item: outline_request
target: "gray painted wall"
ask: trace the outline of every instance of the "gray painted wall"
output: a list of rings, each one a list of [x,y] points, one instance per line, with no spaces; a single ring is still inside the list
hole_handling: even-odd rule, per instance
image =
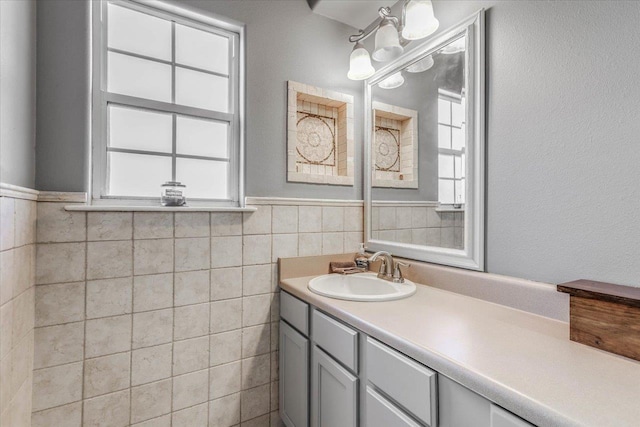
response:
[[[244,0],[239,1],[173,1],[188,8],[229,17],[247,24],[247,196],[315,197],[349,199],[362,198],[360,161],[355,170],[356,186],[350,187],[286,183],[286,80],[292,80],[355,95],[355,117],[362,117],[362,83],[349,81],[346,76],[351,48],[347,40],[353,29],[343,24],[312,13],[305,0],[279,1]],[[38,190],[85,191],[87,167],[86,162],[89,133],[89,102],[88,89],[89,67],[88,48],[89,44],[88,3],[75,1],[50,0],[38,3],[40,48],[38,75],[38,159],[37,180]],[[361,158],[362,132],[359,125],[355,128],[356,159]]]
[[[487,20],[487,267],[490,272],[543,281],[558,282],[583,278],[640,286],[640,140],[640,87],[637,76],[640,65],[640,34],[637,29],[640,18],[640,2],[572,2],[508,1],[504,2],[436,1],[433,8],[444,29],[482,7],[488,7]]]
[[[35,186],[35,132],[36,94],[35,87],[36,65],[36,6],[34,1],[4,0],[0,2],[0,182],[31,188]]]

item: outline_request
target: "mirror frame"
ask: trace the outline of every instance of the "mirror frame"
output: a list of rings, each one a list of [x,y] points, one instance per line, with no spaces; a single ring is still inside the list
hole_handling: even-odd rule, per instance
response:
[[[365,243],[368,251],[386,250],[396,256],[423,261],[485,272],[485,91],[485,10],[481,9],[473,15],[439,35],[426,40],[379,70],[364,82],[364,214]],[[449,43],[463,36],[467,36],[465,55],[465,84],[467,99],[465,117],[467,125],[466,139],[467,157],[466,176],[470,178],[466,180],[466,195],[464,229],[464,249],[453,249],[431,246],[408,244],[372,239],[372,180],[373,164],[371,156],[372,152],[372,87],[390,75],[435,52]]]

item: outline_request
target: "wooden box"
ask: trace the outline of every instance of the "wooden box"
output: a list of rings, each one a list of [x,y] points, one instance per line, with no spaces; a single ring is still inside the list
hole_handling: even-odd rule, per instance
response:
[[[577,342],[634,359],[640,361],[640,288],[637,288],[587,280],[576,280],[576,281],[564,283],[557,286],[558,291],[570,294],[570,339]]]

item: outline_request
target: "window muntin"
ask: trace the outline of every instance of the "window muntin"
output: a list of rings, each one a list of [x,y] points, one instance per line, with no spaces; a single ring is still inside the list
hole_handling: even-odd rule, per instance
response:
[[[101,7],[100,70],[100,92],[98,109],[102,131],[98,141],[94,141],[94,165],[99,173],[93,177],[95,198],[158,198],[161,184],[170,180],[178,180],[187,185],[188,199],[203,199],[226,204],[239,203],[239,157],[240,151],[238,33],[147,7],[131,1],[103,0]]]
[[[438,108],[438,199],[440,204],[446,205],[461,204],[465,203],[465,126],[465,98],[455,94],[439,89]]]

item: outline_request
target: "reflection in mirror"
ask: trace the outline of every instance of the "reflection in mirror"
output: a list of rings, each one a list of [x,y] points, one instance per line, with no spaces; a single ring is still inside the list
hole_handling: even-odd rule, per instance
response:
[[[372,238],[401,243],[459,249],[464,249],[465,163],[465,47],[466,37],[464,35],[386,78],[372,88],[372,111],[374,122],[372,161],[374,167],[372,181]]]
[[[483,270],[483,205],[484,199],[483,86],[482,11],[470,19],[436,39],[426,42],[399,58],[367,80],[366,103],[368,134],[367,146],[369,153],[366,158],[371,175],[367,181],[366,195],[367,245],[372,250],[387,250],[399,256]]]

